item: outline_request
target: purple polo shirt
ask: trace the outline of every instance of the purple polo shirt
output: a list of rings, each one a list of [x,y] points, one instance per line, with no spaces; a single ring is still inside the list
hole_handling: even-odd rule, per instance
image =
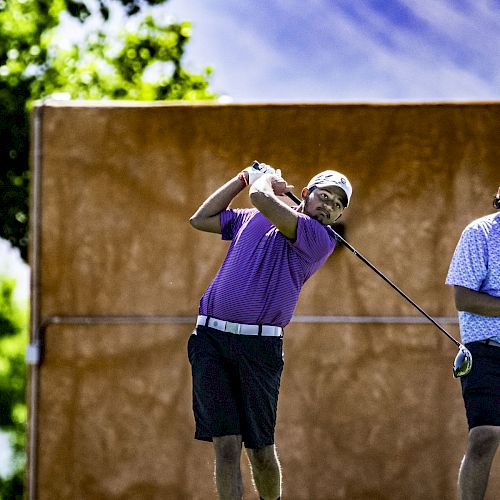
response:
[[[289,323],[297,303],[302,286],[311,275],[323,264],[334,249],[336,240],[334,232],[328,227],[302,213],[298,213],[297,239],[293,242],[283,236],[273,224],[256,209],[228,209],[219,214],[223,240],[232,240],[225,259],[215,277],[208,287],[200,301],[199,313],[205,315],[238,323],[271,325],[284,327]]]

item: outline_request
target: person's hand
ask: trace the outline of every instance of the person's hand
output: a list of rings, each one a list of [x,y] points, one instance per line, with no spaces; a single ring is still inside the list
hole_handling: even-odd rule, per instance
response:
[[[500,209],[500,188],[499,186],[498,191],[493,200],[493,207],[497,209]]]
[[[265,174],[275,174],[276,170],[269,165],[264,163],[260,163],[255,160],[252,165],[242,171],[248,175],[248,184],[251,185],[260,177]]]
[[[281,174],[281,170],[277,169],[275,174],[270,177],[272,177],[271,184],[274,194],[278,196],[284,196],[287,192],[291,191],[294,187],[293,185],[289,185],[286,180],[284,180]]]

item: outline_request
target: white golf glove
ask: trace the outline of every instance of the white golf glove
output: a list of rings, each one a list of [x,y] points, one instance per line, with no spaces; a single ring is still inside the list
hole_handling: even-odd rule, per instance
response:
[[[264,163],[260,163],[255,160],[252,165],[243,170],[243,172],[247,172],[249,180],[249,185],[251,185],[260,177],[265,174],[275,174],[276,170],[270,166]]]

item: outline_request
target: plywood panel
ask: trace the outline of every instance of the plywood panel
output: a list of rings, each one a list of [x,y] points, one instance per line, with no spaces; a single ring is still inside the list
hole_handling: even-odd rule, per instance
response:
[[[39,321],[55,316],[168,315],[180,324],[152,325],[51,325],[46,332],[45,358],[40,370],[38,489],[40,498],[53,499],[202,499],[214,497],[211,445],[193,441],[189,367],[184,346],[192,326],[181,321],[196,315],[198,300],[222,261],[228,245],[216,236],[194,231],[186,221],[205,197],[255,159],[275,165],[299,191],[315,172],[335,167],[349,176],[354,188],[352,203],[343,219],[346,238],[433,316],[455,315],[451,291],[443,284],[450,258],[463,227],[471,220],[490,211],[491,197],[498,185],[500,104],[428,105],[163,105],[46,103],[40,109],[41,150],[36,152],[41,183],[40,211],[31,215],[40,221],[38,281]],[[285,499],[454,499],[456,475],[465,442],[466,426],[458,382],[452,379],[450,367],[456,348],[430,325],[334,325],[293,323],[286,329],[286,362],[280,403],[277,437],[285,479]],[[300,315],[387,316],[418,315],[413,309],[342,246],[304,288],[296,313]],[[245,192],[234,201],[234,206],[250,206]],[[498,487],[500,479],[493,470],[492,485]],[[253,498],[246,471],[247,498]]]

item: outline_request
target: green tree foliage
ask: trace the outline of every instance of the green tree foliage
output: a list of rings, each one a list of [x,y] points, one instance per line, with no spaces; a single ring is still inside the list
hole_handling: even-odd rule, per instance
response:
[[[190,37],[190,24],[185,22],[160,24],[143,12],[146,7],[158,7],[169,0],[0,0],[0,132],[2,139],[0,143],[0,237],[7,239],[21,250],[22,258],[27,259],[29,198],[29,111],[33,101],[55,93],[67,93],[72,99],[184,100],[213,99],[215,95],[208,91],[210,69],[206,68],[202,74],[191,74],[182,67],[182,59],[186,45]],[[66,46],[62,41],[58,29],[61,12],[83,23],[96,16],[101,18],[101,28],[89,32],[81,45]],[[110,29],[111,12],[119,7],[127,15],[133,28],[124,28],[118,35]],[[147,78],[148,74],[157,75],[156,79]]]
[[[17,303],[14,299],[15,280],[11,278],[0,277],[0,430],[8,434],[12,445],[13,453],[12,471],[9,477],[0,479],[0,498],[7,499],[22,498],[24,467],[25,458],[24,449],[26,417],[26,369],[24,357],[25,348],[27,341],[28,305]]]
[[[30,132],[29,113],[33,102],[51,94],[64,92],[74,99],[187,100],[212,99],[216,96],[208,91],[209,67],[201,74],[192,74],[183,69],[182,60],[186,44],[190,37],[190,24],[182,22],[162,24],[143,12],[145,8],[162,6],[166,0],[0,0],[0,137],[0,236],[19,248],[23,259],[27,259],[29,199],[29,160]],[[14,451],[14,471],[12,477],[0,479],[0,498],[22,498],[26,412],[25,399],[26,368],[24,354],[27,341],[26,307],[17,307],[12,300],[13,281],[0,276],[0,428],[10,435]],[[101,20],[100,29],[88,30],[85,40],[78,45],[63,44],[58,29],[62,14],[85,25],[96,16]],[[113,12],[120,8],[128,20],[119,33],[109,27]]]

